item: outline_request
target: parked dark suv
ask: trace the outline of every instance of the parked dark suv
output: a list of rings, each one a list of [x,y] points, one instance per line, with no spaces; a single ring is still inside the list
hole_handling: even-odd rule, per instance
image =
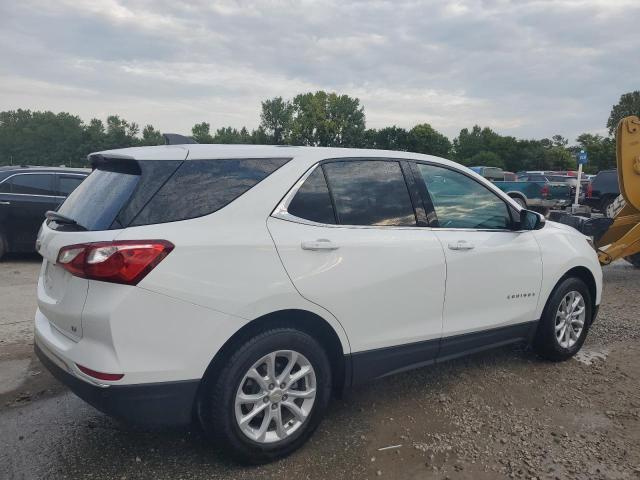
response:
[[[57,167],[6,166],[0,168],[0,259],[6,252],[30,252],[35,250],[35,240],[47,210],[55,210],[64,200],[86,177],[90,173],[90,169],[76,169]]]
[[[591,183],[591,193],[584,198],[583,203],[594,209],[598,210],[605,213],[608,207],[620,194],[617,169],[600,171],[593,179]]]

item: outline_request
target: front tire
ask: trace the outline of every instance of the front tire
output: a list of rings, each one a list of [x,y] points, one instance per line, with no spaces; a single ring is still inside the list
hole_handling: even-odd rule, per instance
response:
[[[546,359],[553,361],[564,361],[574,356],[580,349],[585,341],[592,315],[592,301],[590,291],[584,281],[575,277],[569,277],[561,281],[556,287],[549,298],[543,312],[533,344],[534,348],[539,355]]]
[[[332,380],[330,363],[322,346],[308,334],[291,328],[274,328],[249,339],[237,348],[223,363],[219,374],[212,372],[205,378],[198,408],[199,419],[205,431],[218,446],[242,463],[260,464],[288,455],[303,445],[320,423],[330,400]]]

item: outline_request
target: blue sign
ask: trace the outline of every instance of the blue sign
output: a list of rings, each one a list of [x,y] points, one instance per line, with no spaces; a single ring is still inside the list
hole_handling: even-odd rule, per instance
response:
[[[578,164],[583,165],[588,163],[588,155],[586,151],[582,150],[578,153]]]

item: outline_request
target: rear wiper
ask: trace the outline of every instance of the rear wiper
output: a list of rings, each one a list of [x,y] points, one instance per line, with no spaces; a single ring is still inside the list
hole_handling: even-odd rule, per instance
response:
[[[81,225],[75,220],[69,217],[54,211],[49,210],[45,213],[45,217],[49,220],[54,221],[59,224],[64,225],[71,225],[81,230],[87,231],[87,228]]]

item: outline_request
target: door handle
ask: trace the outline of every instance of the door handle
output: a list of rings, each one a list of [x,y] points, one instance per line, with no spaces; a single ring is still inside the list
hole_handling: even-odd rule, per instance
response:
[[[448,244],[448,248],[452,250],[470,250],[475,248],[475,245],[469,242],[462,240],[456,241],[458,242]]]
[[[0,205],[10,205],[11,203],[12,202],[6,201],[0,201]]]
[[[336,244],[327,239],[319,239],[315,241],[303,241],[301,245],[302,249],[305,250],[317,251],[320,250],[335,250],[339,248]]]

